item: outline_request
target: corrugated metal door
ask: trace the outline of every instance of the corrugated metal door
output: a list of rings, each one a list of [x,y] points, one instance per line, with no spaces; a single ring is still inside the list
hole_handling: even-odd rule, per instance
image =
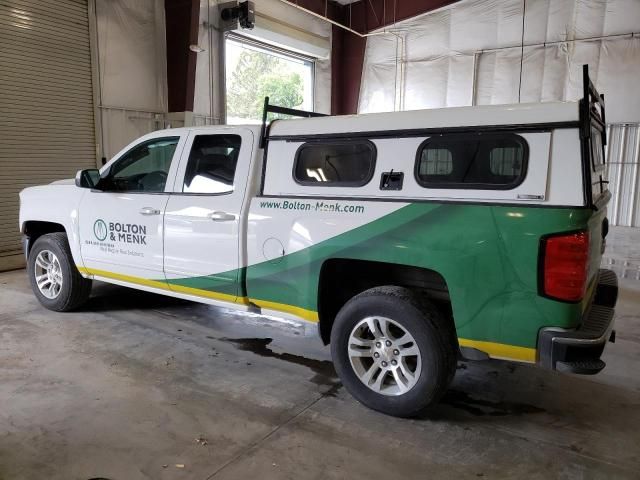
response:
[[[20,238],[18,227],[19,191],[28,186],[47,183],[55,180],[73,177],[78,169],[94,167],[96,163],[93,107],[90,39],[87,1],[77,0],[0,0],[0,270],[14,267],[19,260]]]

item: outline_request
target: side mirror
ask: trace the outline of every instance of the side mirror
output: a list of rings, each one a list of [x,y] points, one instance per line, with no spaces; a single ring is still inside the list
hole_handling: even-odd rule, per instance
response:
[[[98,183],[100,179],[100,174],[98,169],[85,169],[77,172],[75,179],[75,185],[80,188],[95,188]]]

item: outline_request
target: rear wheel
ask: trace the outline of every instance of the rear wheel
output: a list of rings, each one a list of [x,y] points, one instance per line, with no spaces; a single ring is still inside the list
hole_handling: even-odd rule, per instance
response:
[[[42,305],[51,310],[58,311],[68,311],[79,307],[89,298],[92,282],[82,277],[75,266],[65,233],[51,233],[40,237],[34,244],[30,252],[27,266],[30,283],[35,295]]]
[[[353,396],[366,406],[390,415],[405,417],[418,415],[437,402],[446,390],[455,372],[457,357],[457,343],[452,326],[447,322],[436,307],[411,290],[405,288],[388,286],[375,288],[361,293],[346,303],[337,315],[331,334],[331,348],[335,367],[343,383]]]

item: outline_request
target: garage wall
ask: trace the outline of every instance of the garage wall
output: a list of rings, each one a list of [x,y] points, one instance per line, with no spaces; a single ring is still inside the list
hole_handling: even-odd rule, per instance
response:
[[[19,191],[26,187],[74,176],[77,170],[96,166],[96,151],[88,6],[86,0],[60,0],[56,2],[33,0],[1,0],[0,6],[0,270],[21,266],[24,260],[20,252],[20,235],[18,229]]]
[[[612,225],[636,227],[640,227],[640,123],[634,124],[618,124],[610,125],[608,131],[607,160],[607,177],[610,182],[609,187],[612,192],[613,197],[608,207],[608,217]]]
[[[636,87],[640,72],[640,35],[631,35],[640,31],[640,1],[633,0],[464,0],[441,10],[401,22],[390,29],[397,34],[368,37],[359,109],[363,112],[445,107],[478,104],[575,100],[581,95],[581,65],[589,62],[597,87],[607,93],[608,119],[612,122],[640,122],[640,90]],[[522,56],[522,85],[519,79]]]
[[[167,111],[167,77],[164,0],[96,0],[97,47],[99,60],[99,109],[102,127],[99,136],[101,155],[109,159],[124,146],[140,136],[165,126],[164,115]]]

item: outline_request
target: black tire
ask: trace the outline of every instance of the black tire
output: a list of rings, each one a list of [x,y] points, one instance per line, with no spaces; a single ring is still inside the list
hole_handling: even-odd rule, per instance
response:
[[[331,331],[331,349],[334,366],[343,384],[356,399],[368,407],[386,414],[401,417],[412,417],[422,414],[431,406],[437,403],[448,387],[456,371],[458,346],[454,328],[434,305],[410,289],[392,286],[383,286],[368,290],[350,299],[338,313]],[[368,317],[385,317],[391,319],[412,335],[421,355],[421,370],[415,383],[407,392],[392,396],[376,392],[360,380],[350,361],[348,352],[349,340],[351,333],[361,321]]]
[[[30,283],[36,297],[42,305],[48,309],[61,312],[74,310],[86,302],[90,295],[92,285],[92,281],[81,276],[75,265],[69,246],[66,234],[59,232],[39,236],[29,253],[27,270]],[[36,282],[36,259],[43,250],[51,251],[58,259],[62,278],[62,284],[58,295],[54,298],[47,298],[39,289]]]

